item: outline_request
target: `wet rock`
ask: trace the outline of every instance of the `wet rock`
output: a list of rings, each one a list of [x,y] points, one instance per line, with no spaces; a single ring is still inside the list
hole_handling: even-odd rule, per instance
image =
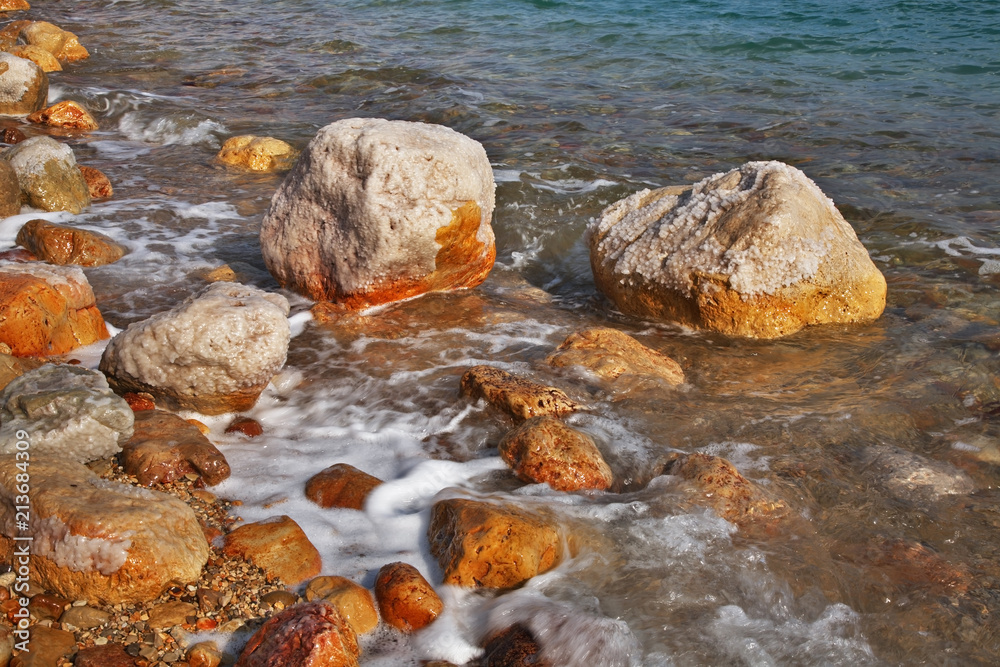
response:
[[[40,219],[28,220],[17,233],[16,242],[43,261],[59,265],[100,266],[118,261],[126,254],[126,249],[105,235],[97,232],[60,225]]]
[[[614,380],[622,376],[632,376],[656,378],[670,385],[679,385],[684,383],[684,374],[679,364],[672,359],[643,345],[627,334],[611,328],[592,328],[569,336],[546,361],[551,365],[559,367],[581,366],[608,380]]]
[[[69,130],[92,131],[99,129],[98,124],[91,114],[77,102],[70,100],[64,100],[29,115],[26,119],[30,122]]]
[[[690,484],[691,490],[698,494],[700,503],[706,504],[723,518],[738,525],[743,526],[757,522],[774,520],[786,516],[789,510],[785,502],[774,498],[758,485],[742,475],[731,462],[719,457],[698,453],[679,457],[669,467],[669,474],[679,476]]]
[[[11,629],[6,626],[0,626],[0,667],[9,667],[10,662],[13,655],[13,651],[15,640]]]
[[[357,667],[359,650],[355,633],[332,605],[324,601],[298,604],[270,618],[250,639],[234,667]]]
[[[92,200],[102,200],[109,199],[114,195],[112,184],[106,175],[98,169],[92,167],[81,165],[77,165],[87,185],[90,196]]]
[[[522,480],[535,483],[547,483],[554,489],[561,491],[575,491],[583,489],[605,490],[611,486],[613,479],[612,471],[591,438],[552,417],[537,417],[528,420],[505,435],[499,445],[500,456]]]
[[[298,597],[293,593],[283,590],[276,590],[261,597],[261,603],[279,609],[283,609],[289,607],[298,601]]]
[[[263,428],[261,424],[254,419],[246,417],[237,417],[225,428],[225,433],[241,433],[249,438],[253,438],[263,434]]]
[[[120,444],[129,438],[133,431],[133,413],[124,400],[114,394],[101,374],[79,366],[46,364],[11,381],[0,395],[0,452],[12,455],[16,451],[17,431],[24,430],[30,434],[31,455],[49,453],[64,459],[84,463],[116,454],[121,450]]]
[[[10,663],[11,667],[57,667],[61,658],[69,657],[76,647],[76,641],[74,635],[70,632],[41,625],[33,625],[29,630],[28,646],[32,650],[15,655]]]
[[[877,536],[861,544],[855,543],[838,545],[837,554],[840,558],[861,566],[868,572],[878,571],[873,579],[883,585],[887,584],[895,589],[903,588],[916,590],[935,596],[960,595],[966,592],[975,581],[970,571],[964,566],[950,563],[939,554],[922,544],[906,540]]]
[[[253,406],[263,389],[284,364],[290,338],[288,319],[289,306],[285,297],[234,283],[213,283],[171,310],[131,325],[110,342],[100,362],[100,369],[108,375],[110,384],[119,392],[147,392],[154,396],[158,404],[174,410],[185,409],[211,414],[243,411]]]
[[[47,74],[32,61],[4,52],[0,52],[0,115],[13,116],[25,116],[44,107],[47,101],[49,84]]]
[[[502,370],[488,366],[475,366],[466,371],[461,380],[461,393],[474,399],[484,398],[488,403],[518,419],[522,420],[545,415],[560,416],[577,411],[582,407],[573,401],[559,389],[538,384],[515,376]]]
[[[622,312],[745,337],[773,338],[791,334],[806,326],[827,323],[868,322],[880,317],[885,305],[886,283],[848,223],[815,184],[796,168],[777,162],[750,162],[735,170],[707,178],[694,186],[693,191],[679,196],[660,191],[643,190],[608,207],[588,228],[592,268],[597,286]]]
[[[137,663],[125,650],[121,645],[108,643],[102,646],[93,646],[82,649],[77,653],[74,663],[74,667],[136,667]]]
[[[8,345],[15,356],[44,356],[61,354],[109,337],[106,325],[95,303],[94,294],[82,270],[76,267],[61,267],[38,263],[0,263],[0,341]]]
[[[25,26],[21,31],[21,36],[28,44],[40,47],[51,53],[62,62],[72,62],[85,59],[90,55],[82,45],[74,33],[62,29],[49,22],[41,21],[34,21]]]
[[[431,586],[414,566],[401,562],[395,562],[383,566],[378,573],[375,588],[375,594],[382,617],[386,623],[404,632],[412,632],[427,626],[437,618],[443,609],[443,602]]]
[[[151,608],[148,613],[148,627],[155,630],[169,628],[191,622],[197,616],[198,610],[197,605],[179,600],[172,601],[158,604]]]
[[[186,659],[191,667],[219,667],[222,660],[222,654],[218,649],[214,642],[200,642],[190,647],[186,655]]]
[[[8,11],[25,10],[30,9],[30,4],[25,0],[0,0],[0,11]]]
[[[481,659],[481,667],[555,667],[550,663],[540,657],[541,648],[530,631],[522,625],[516,624],[502,631],[492,634],[483,644],[484,654]]]
[[[195,427],[176,415],[164,411],[152,409],[135,413],[134,434],[122,446],[121,458],[123,467],[128,474],[135,476],[139,483],[148,486],[158,483],[170,483],[193,473],[200,475],[207,485],[215,485],[228,478],[231,471],[225,456]]]
[[[555,566],[562,558],[562,541],[557,529],[540,519],[519,509],[484,502],[461,499],[450,499],[437,502],[432,509],[428,534],[430,549],[444,572],[444,583],[468,587],[500,589],[511,588]]]
[[[322,563],[319,553],[296,522],[287,516],[278,516],[264,521],[243,525],[225,536],[222,549],[225,554],[245,558],[289,586],[293,586],[319,575]]]
[[[324,127],[311,142],[276,193],[261,226],[260,240],[265,264],[281,285],[319,301],[332,301],[352,311],[427,293],[473,287],[485,280],[495,260],[495,240],[490,224],[494,203],[494,181],[489,161],[481,144],[442,126],[378,119],[346,119]]]
[[[71,601],[59,597],[46,594],[36,594],[31,597],[28,606],[30,612],[37,620],[58,620],[65,610],[71,605]]]
[[[347,578],[335,576],[322,576],[311,579],[305,591],[305,596],[308,601],[323,599],[335,606],[340,614],[358,635],[366,634],[377,627],[379,619],[371,593],[365,588]]]
[[[29,533],[34,537],[30,567],[32,579],[48,590],[68,599],[85,599],[105,604],[146,601],[157,598],[167,586],[175,582],[187,583],[197,579],[208,557],[208,547],[194,512],[180,500],[166,494],[101,479],[86,467],[65,458],[48,456],[31,451],[31,511]],[[13,457],[0,457],[0,484],[7,490],[7,500],[0,501],[0,557],[9,559],[14,549],[15,523],[14,490],[18,472]]]
[[[92,629],[106,624],[113,618],[108,612],[84,605],[85,606],[71,606],[62,613],[58,620],[62,624],[85,630]]]
[[[932,460],[895,446],[879,445],[867,449],[862,453],[860,462],[866,474],[875,483],[896,497],[913,500],[936,499],[945,496],[971,493],[976,488],[971,478],[963,471],[946,462]]]
[[[0,134],[0,142],[12,145],[24,141],[27,137],[21,130],[15,127],[5,127]]]
[[[216,158],[224,164],[261,172],[283,171],[291,168],[298,156],[298,152],[289,144],[281,140],[269,137],[260,137],[253,135],[240,135],[226,140]]]
[[[62,71],[62,66],[58,59],[52,54],[41,47],[30,45],[21,45],[11,48],[8,52],[16,56],[30,61],[34,63],[46,73]]]
[[[9,162],[16,172],[22,192],[31,206],[47,211],[66,211],[77,214],[90,205],[89,189],[77,165],[74,153],[70,147],[47,136],[35,136],[4,150],[1,156]]]
[[[0,218],[8,217],[20,213],[22,203],[20,185],[16,173],[11,165],[4,160],[0,160]]]
[[[11,381],[29,371],[39,367],[44,364],[43,360],[35,358],[20,358],[4,353],[0,353],[0,390],[3,390]],[[5,344],[0,343],[0,346],[10,349]]]
[[[155,402],[151,394],[143,392],[135,393],[129,392],[122,395],[123,398],[134,412],[156,409]]]
[[[368,494],[383,481],[347,464],[334,464],[313,476],[306,484],[305,493],[309,499],[324,508],[337,507],[362,510]]]

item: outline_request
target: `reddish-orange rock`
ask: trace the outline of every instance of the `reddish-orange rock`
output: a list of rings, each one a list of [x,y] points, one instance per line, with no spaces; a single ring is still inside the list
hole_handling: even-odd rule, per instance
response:
[[[91,114],[78,103],[71,100],[65,100],[31,114],[26,118],[29,122],[67,129],[86,131],[92,131],[100,128]]]
[[[554,418],[545,416],[529,419],[505,435],[499,444],[499,454],[523,481],[549,484],[552,488],[561,491],[574,491],[584,489],[605,490],[611,486],[613,479],[612,471],[591,438]]]
[[[108,237],[97,232],[56,224],[40,219],[34,219],[25,223],[18,232],[16,242],[44,261],[58,265],[101,266],[115,262],[125,255],[126,249]]]
[[[309,499],[324,508],[338,507],[361,510],[364,504],[369,493],[383,481],[347,464],[334,464],[313,476],[306,484],[305,493]]]
[[[131,438],[122,445],[122,465],[127,473],[136,477],[139,483],[149,486],[155,483],[169,483],[192,473],[199,474],[208,486],[217,484],[230,476],[230,467],[224,456],[198,429],[172,413],[153,409],[147,409],[135,413],[134,432]]]
[[[234,667],[357,667],[359,650],[355,633],[329,602],[320,601],[297,604],[271,617],[250,639]]]
[[[645,346],[623,332],[609,328],[594,328],[570,335],[546,361],[555,367],[581,366],[608,380],[614,380],[624,375],[658,378],[670,385],[684,384],[683,370],[674,360]]]
[[[82,165],[77,165],[86,182],[90,196],[92,200],[99,200],[108,199],[113,196],[113,188],[111,182],[105,174],[96,168]]]
[[[344,577],[332,576],[319,576],[310,581],[305,591],[305,596],[308,601],[323,599],[334,605],[341,615],[358,635],[373,631],[378,624],[379,618],[372,595],[367,589]]]
[[[240,433],[250,438],[257,437],[263,433],[263,428],[261,424],[254,419],[246,417],[237,417],[225,428],[225,433]]]
[[[502,589],[511,588],[557,565],[562,556],[562,540],[557,529],[539,518],[518,509],[485,502],[462,499],[449,499],[437,502],[432,508],[428,536],[431,551],[444,572],[444,583],[468,587]]]
[[[461,378],[461,393],[474,399],[483,398],[492,405],[518,419],[524,420],[533,417],[547,415],[560,416],[574,412],[581,407],[559,389],[538,384],[515,376],[505,371],[489,366],[482,365],[470,368]]]
[[[7,11],[26,10],[30,9],[30,4],[25,0],[0,0],[0,11]]]
[[[783,501],[773,498],[762,488],[742,475],[731,462],[719,457],[698,453],[694,453],[680,458],[673,462],[668,470],[670,474],[679,476],[690,483],[703,502],[714,509],[720,516],[738,525],[750,524],[760,520],[779,519],[788,513],[788,507]]]
[[[4,143],[13,145],[19,143],[27,138],[23,131],[14,127],[5,127],[0,134],[0,140]]]
[[[382,618],[390,625],[404,632],[416,631],[432,623],[443,610],[443,602],[431,586],[414,566],[401,562],[395,562],[383,566],[378,573],[375,588],[375,592]]]
[[[129,405],[134,412],[146,410],[153,410],[156,408],[154,398],[150,394],[142,392],[126,392],[122,397]]]
[[[246,558],[271,575],[278,578],[286,585],[293,586],[318,575],[322,565],[320,554],[296,522],[287,516],[279,516],[264,521],[243,525],[225,536],[222,551],[228,555]]]

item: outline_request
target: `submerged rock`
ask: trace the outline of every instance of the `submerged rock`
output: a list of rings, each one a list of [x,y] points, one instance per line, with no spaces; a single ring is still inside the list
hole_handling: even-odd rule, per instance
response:
[[[365,634],[377,628],[379,617],[372,595],[366,588],[344,577],[332,576],[320,576],[311,580],[304,593],[306,600],[311,601],[322,599],[334,605],[340,614],[358,635]]]
[[[643,190],[606,208],[588,229],[592,268],[597,286],[621,311],[641,317],[655,318],[738,336],[773,338],[790,334],[810,324],[869,322],[879,317],[885,306],[886,283],[848,223],[821,190],[798,169],[778,162],[750,162],[735,170],[712,176],[696,184],[691,192],[677,196],[662,190]]]
[[[495,407],[522,421],[532,417],[549,415],[560,416],[577,411],[581,406],[573,401],[561,390],[536,383],[517,377],[505,371],[489,366],[476,366],[469,369],[461,378],[461,393],[474,399],[482,398]]]
[[[99,129],[98,124],[91,114],[78,103],[71,100],[65,100],[30,114],[26,120],[34,123],[71,130],[90,131]]]
[[[274,196],[261,228],[260,239],[265,264],[281,285],[319,301],[331,301],[353,310],[409,298],[427,292],[473,287],[484,281],[495,260],[495,241],[490,223],[494,205],[494,184],[491,165],[481,144],[443,126],[378,119],[348,119],[326,126],[313,139]]]
[[[15,116],[26,116],[44,107],[47,101],[49,84],[48,77],[40,67],[30,60],[5,52],[0,52],[0,115]]]
[[[894,496],[910,500],[935,499],[945,496],[971,493],[975,488],[973,481],[965,472],[946,462],[932,460],[899,447],[883,445],[867,448],[861,455],[861,463],[867,476]]]
[[[0,453],[14,455],[17,431],[23,430],[29,434],[32,453],[48,453],[64,459],[85,463],[113,455],[121,450],[120,443],[125,441],[133,434],[133,413],[126,402],[111,391],[103,375],[98,372],[76,366],[48,364],[24,374],[10,382],[0,394]]]
[[[541,647],[529,629],[522,624],[516,624],[503,630],[491,634],[483,643],[484,654],[480,660],[482,667],[556,667],[551,663],[540,656]]]
[[[362,510],[367,497],[374,488],[382,484],[381,480],[347,464],[334,464],[313,476],[306,484],[305,493],[308,498],[320,506],[326,508],[336,507]]]
[[[731,462],[719,457],[698,453],[694,453],[675,460],[669,468],[669,474],[679,476],[688,482],[699,497],[699,502],[708,505],[721,517],[740,526],[783,518],[788,514],[789,508],[784,502],[773,497],[757,484],[742,475]]]
[[[360,650],[355,633],[332,605],[325,601],[297,604],[277,614],[266,621],[247,643],[234,667],[357,667]]]
[[[656,378],[670,385],[679,385],[684,383],[684,374],[679,364],[671,358],[645,346],[623,332],[609,328],[591,328],[569,336],[546,361],[551,365],[559,367],[581,366],[608,380],[614,380],[623,375]]]
[[[2,157],[9,161],[17,175],[21,190],[31,206],[47,211],[66,211],[77,214],[91,204],[88,186],[78,167],[72,149],[47,136],[35,136],[4,150]]]
[[[499,444],[500,455],[522,480],[537,483],[546,483],[554,489],[561,491],[575,491],[583,489],[605,490],[611,486],[613,479],[612,471],[591,438],[552,417],[544,416],[530,419],[506,434]]]
[[[106,604],[141,602],[157,598],[171,583],[186,583],[197,580],[208,557],[208,546],[194,512],[180,500],[166,494],[101,479],[86,467],[62,456],[46,455],[32,451],[30,467],[31,499],[30,527],[27,533],[33,536],[31,563],[32,578],[45,588],[71,600],[85,599]],[[15,465],[14,457],[0,457],[0,553],[8,563],[14,546],[16,476],[21,472]]]
[[[100,266],[118,261],[126,254],[126,249],[105,235],[97,232],[52,223],[42,219],[33,219],[24,224],[18,232],[16,242],[41,260],[58,265]]]
[[[242,135],[227,139],[217,155],[218,160],[226,165],[241,167],[249,170],[262,172],[283,171],[291,168],[298,155],[298,151],[284,141],[270,137],[260,137],[253,135]]]
[[[388,624],[404,632],[413,632],[429,625],[440,615],[444,607],[440,598],[431,586],[414,566],[402,562],[394,562],[381,567],[376,580],[375,592],[382,618]]]
[[[193,473],[199,475],[207,485],[216,485],[230,476],[230,467],[224,455],[194,426],[174,414],[154,409],[146,409],[134,413],[134,433],[122,446],[122,466],[128,474],[136,477],[139,483],[148,486],[173,482]]]
[[[262,521],[244,525],[224,536],[222,551],[228,555],[246,558],[269,574],[280,579],[285,585],[293,586],[319,575],[322,564],[319,553],[297,523],[289,517],[282,515]]]
[[[213,283],[171,310],[131,325],[110,342],[99,366],[117,392],[148,392],[160,404],[172,409],[187,409],[209,414],[244,411],[253,406],[263,389],[284,364],[290,338],[288,301],[280,295],[233,283]]]

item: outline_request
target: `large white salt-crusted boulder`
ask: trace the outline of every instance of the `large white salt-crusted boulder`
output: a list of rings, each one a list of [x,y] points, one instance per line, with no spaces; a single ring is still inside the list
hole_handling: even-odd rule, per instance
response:
[[[11,381],[0,394],[0,456],[14,456],[17,431],[30,433],[31,453],[49,453],[66,459],[84,463],[114,455],[121,451],[121,444],[133,435],[134,413],[124,400],[112,392],[103,374],[79,366],[46,364]]]
[[[495,241],[490,223],[495,202],[493,174],[486,152],[479,143],[444,126],[379,119],[347,119],[323,127],[313,139],[274,196],[259,233],[265,265],[280,284],[319,301],[335,302],[349,309],[358,309],[403,299],[427,292],[473,287],[484,281],[495,260]]]
[[[747,163],[740,168],[704,179],[689,192],[676,196],[671,189],[643,190],[608,207],[588,228],[591,263],[597,286],[622,312],[735,335],[760,338],[781,337],[813,324],[865,322],[879,318],[885,306],[886,283],[849,224],[817,186],[796,168],[774,161]]]
[[[24,116],[39,110],[44,107],[47,101],[49,84],[47,74],[32,61],[4,52],[0,52],[0,115]]]
[[[23,474],[13,456],[0,456],[0,557],[9,563],[14,549],[30,543],[30,577],[45,589],[71,600],[83,599],[108,604],[139,602],[155,599],[173,582],[184,584],[197,580],[208,556],[208,545],[194,511],[177,498],[164,493],[102,479],[83,465],[50,455],[39,454],[29,449],[30,505],[27,527],[18,528],[17,506],[24,505],[17,475]],[[32,542],[15,542],[17,536],[31,536]]]
[[[159,404],[172,409],[191,409],[208,415],[246,410],[253,406],[262,391],[284,364],[290,339],[289,304],[283,296],[235,283],[221,282],[212,284],[173,309],[132,325],[111,340],[99,364],[114,389],[120,393],[141,391],[153,394]]]
[[[73,150],[68,146],[46,136],[36,136],[19,143],[5,150],[2,155],[13,167],[18,179],[22,192],[31,206],[47,211],[68,211],[77,215],[91,203],[88,185],[77,164]]]

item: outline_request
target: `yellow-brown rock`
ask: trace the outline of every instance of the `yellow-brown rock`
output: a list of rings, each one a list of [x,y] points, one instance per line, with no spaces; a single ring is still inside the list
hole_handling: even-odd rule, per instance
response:
[[[557,565],[562,556],[562,540],[556,528],[539,518],[519,509],[485,502],[462,499],[447,499],[433,505],[428,533],[430,549],[444,572],[444,583],[475,588],[506,589],[511,588]]]
[[[109,337],[106,325],[95,304],[93,292],[83,272],[77,267],[60,267],[33,262],[25,263],[0,264],[0,341],[8,345],[14,356],[44,356],[62,354],[74,349]]]
[[[373,489],[383,482],[379,479],[347,464],[334,464],[313,476],[306,484],[305,493],[309,499],[324,508],[337,507],[362,510],[366,498]]]
[[[319,553],[296,522],[287,516],[279,516],[267,520],[241,526],[224,537],[222,551],[228,555],[242,557],[251,561],[270,575],[279,578],[285,585],[294,586],[319,574],[322,564]]]
[[[110,199],[113,195],[113,188],[111,182],[105,174],[96,168],[82,165],[77,165],[85,180],[91,199],[96,200]]]
[[[135,412],[134,431],[132,437],[122,445],[121,462],[126,473],[135,477],[140,484],[151,486],[155,483],[164,484],[178,480],[189,474],[199,475],[207,485],[216,485],[230,476],[230,467],[225,457],[196,427],[174,414],[156,409],[148,409]]]
[[[30,4],[25,0],[0,0],[0,11],[7,11],[26,10],[30,9]]]
[[[499,444],[499,451],[502,458],[522,480],[537,483],[547,483],[554,489],[561,491],[574,491],[586,489],[605,490],[611,486],[613,479],[612,471],[591,438],[553,417],[544,416],[529,419],[505,435]]]
[[[23,116],[34,112],[44,107],[47,101],[49,82],[45,72],[33,62],[2,51],[0,55],[0,114],[11,116]]]
[[[199,642],[189,648],[186,655],[186,659],[190,667],[219,667],[222,661],[222,653],[218,649],[214,642]]]
[[[577,411],[581,406],[573,401],[561,390],[536,383],[517,377],[503,370],[488,366],[476,366],[469,369],[461,378],[461,390],[463,394],[474,399],[483,398],[490,404],[516,418],[522,420],[545,415],[560,416]]]
[[[40,47],[31,45],[21,45],[10,48],[8,52],[19,57],[32,61],[41,68],[44,72],[49,73],[55,71],[62,71],[62,67],[58,59],[50,52]]]
[[[99,129],[97,122],[88,111],[76,102],[71,100],[65,100],[29,115],[26,120],[34,123],[71,130],[90,131]]]
[[[375,592],[381,614],[386,623],[404,632],[412,632],[427,626],[439,616],[444,607],[440,598],[431,586],[414,566],[402,562],[393,562],[382,567],[377,576]]]
[[[126,249],[105,235],[97,232],[52,223],[42,219],[34,219],[25,223],[18,232],[16,242],[40,259],[50,263],[59,265],[100,266],[118,261],[126,253]]]
[[[688,482],[692,491],[697,494],[699,503],[706,504],[723,518],[741,526],[758,522],[780,519],[790,512],[786,503],[773,497],[757,484],[740,474],[732,463],[722,458],[700,453],[695,453],[678,458],[669,468],[669,474],[679,476]]]
[[[380,621],[372,595],[367,589],[344,577],[332,576],[320,576],[310,581],[305,591],[305,596],[308,601],[323,599],[334,605],[341,615],[358,635],[365,634],[375,629]]]
[[[298,152],[289,144],[281,140],[269,137],[260,137],[253,135],[241,135],[229,139],[225,142],[217,155],[217,159],[224,164],[261,172],[283,171],[291,168],[298,156]]]
[[[669,357],[647,347],[623,332],[609,328],[592,328],[569,336],[546,361],[556,367],[581,366],[608,380],[614,380],[624,375],[657,378],[670,385],[679,385],[684,383],[684,374],[679,364]]]
[[[62,29],[49,22],[41,21],[36,21],[30,23],[21,30],[21,36],[28,44],[40,47],[51,53],[62,62],[71,62],[86,59],[89,55],[88,51],[82,46],[74,33]]]
[[[22,195],[20,185],[15,171],[11,165],[4,160],[0,160],[0,218],[8,217],[20,213],[22,202]]]

